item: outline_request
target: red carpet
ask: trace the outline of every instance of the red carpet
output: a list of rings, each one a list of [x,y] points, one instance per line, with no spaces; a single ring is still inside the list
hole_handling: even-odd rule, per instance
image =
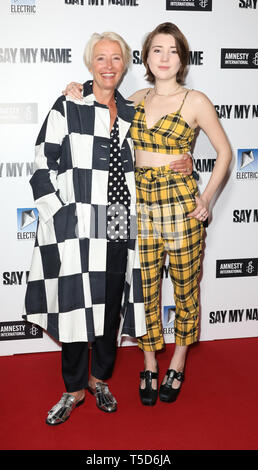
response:
[[[60,370],[60,352],[0,357],[1,377],[1,393],[0,446],[2,450],[62,450],[67,449],[82,450],[144,450],[157,449],[168,450],[216,450],[250,450],[258,449],[258,434],[257,430],[258,410],[258,379],[257,368],[258,346],[257,338],[202,342],[191,348],[185,373],[186,378],[177,402],[173,404],[166,404],[158,401],[155,407],[145,407],[141,405],[138,395],[139,372],[142,368],[143,358],[141,351],[136,347],[125,347],[118,350],[117,362],[113,377],[109,382],[111,390],[117,398],[119,407],[117,412],[109,415],[100,411],[96,407],[94,397],[87,392],[85,404],[74,411],[69,420],[62,425],[52,427],[45,424],[46,413],[60,397],[64,390]],[[166,352],[159,353],[160,381],[165,373],[174,345],[167,345]]]

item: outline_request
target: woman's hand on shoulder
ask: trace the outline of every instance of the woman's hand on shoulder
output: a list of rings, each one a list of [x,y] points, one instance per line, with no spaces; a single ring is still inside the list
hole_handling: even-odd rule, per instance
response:
[[[79,83],[75,82],[72,82],[68,84],[65,89],[62,93],[66,96],[68,95],[68,96],[72,98],[81,100],[82,99],[82,95],[83,85]]]
[[[134,102],[134,106],[137,106],[144,98],[147,93],[150,89],[151,88],[146,88],[136,91],[135,93],[128,97],[128,100]]]

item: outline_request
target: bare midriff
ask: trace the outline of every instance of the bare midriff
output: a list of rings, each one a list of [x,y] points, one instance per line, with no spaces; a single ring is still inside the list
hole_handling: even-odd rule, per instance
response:
[[[142,150],[137,150],[135,151],[136,157],[136,167],[157,167],[164,166],[169,164],[173,161],[178,160],[183,157],[184,154],[170,155],[163,154],[156,152],[150,152]]]

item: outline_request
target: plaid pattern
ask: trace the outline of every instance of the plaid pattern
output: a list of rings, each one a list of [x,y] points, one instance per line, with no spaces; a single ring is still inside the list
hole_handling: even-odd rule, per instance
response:
[[[174,288],[174,297],[176,306],[175,325],[175,344],[180,345],[189,345],[198,340],[199,307],[198,302],[198,281],[202,244],[203,224],[195,218],[189,218],[185,216],[195,208],[195,197],[198,193],[198,188],[193,177],[175,173],[167,166],[155,168],[136,168],[136,182],[140,259],[142,270],[142,277],[147,329],[147,334],[138,339],[139,347],[146,351],[155,351],[163,348],[164,344],[160,311],[160,294],[161,271],[166,251],[169,257],[169,270]]]
[[[157,122],[152,128],[148,129],[147,127],[144,104],[144,100],[136,106],[136,110],[130,131],[134,144],[134,148],[151,152],[156,152],[164,154],[172,154],[177,155],[189,152],[191,148],[191,144],[195,135],[195,130],[190,127],[181,115],[181,109],[188,93],[187,91],[179,110],[174,113],[170,113],[162,117]]]
[[[110,132],[109,127],[110,117],[108,107],[97,103],[92,91],[92,83],[87,81],[84,85],[84,97],[82,101],[75,101],[68,97],[61,96],[56,102],[44,122],[36,143],[35,172],[30,180],[36,205],[39,212],[39,220],[35,245],[33,253],[25,300],[24,319],[39,325],[61,342],[94,341],[95,336],[103,336],[105,303],[107,242],[106,229],[106,219],[108,203],[108,184],[110,149]],[[137,239],[130,239],[128,242],[126,280],[121,309],[122,319],[120,329],[121,335],[140,336],[146,332],[138,243]],[[136,196],[134,175],[133,146],[130,138],[129,131],[134,112],[133,105],[116,92],[121,159],[131,199],[131,222],[136,219]]]

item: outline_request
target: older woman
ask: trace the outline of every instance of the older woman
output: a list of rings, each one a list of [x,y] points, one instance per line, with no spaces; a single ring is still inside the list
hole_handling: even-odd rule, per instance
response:
[[[46,420],[47,424],[54,425],[62,423],[68,419],[73,409],[84,402],[86,387],[95,395],[97,407],[106,412],[116,411],[117,403],[105,381],[111,376],[115,362],[117,329],[121,310],[122,318],[120,326],[121,335],[142,336],[146,331],[138,245],[136,234],[136,198],[132,144],[129,132],[134,113],[132,103],[125,100],[116,89],[128,66],[130,51],[124,40],[114,32],[92,36],[85,49],[85,61],[94,78],[83,85],[83,100],[76,101],[64,96],[58,98],[48,115],[39,134],[36,144],[35,172],[30,181],[39,215],[38,229],[26,294],[24,318],[39,325],[62,344],[62,374],[66,390],[61,399],[49,412]],[[88,379],[88,342],[92,342],[91,374]]]
[[[138,231],[142,277],[147,329],[147,334],[138,340],[139,347],[144,351],[145,370],[140,373],[140,397],[143,405],[154,405],[158,395],[158,369],[155,352],[162,349],[164,345],[160,312],[160,292],[161,270],[165,252],[169,257],[169,269],[174,288],[174,294],[176,309],[174,329],[175,333],[175,350],[160,388],[159,396],[162,401],[171,402],[176,400],[184,378],[184,366],[189,345],[198,340],[199,324],[198,283],[203,235],[203,222],[208,218],[210,202],[226,174],[231,160],[231,149],[226,136],[218,120],[214,107],[208,98],[201,92],[183,87],[189,58],[189,47],[186,39],[177,26],[171,23],[163,23],[146,36],[143,47],[143,62],[145,66],[147,79],[154,87],[137,91],[131,98],[135,105],[135,113],[130,132],[136,152],[136,181],[138,212]],[[182,166],[180,162],[182,155],[190,151],[195,137],[195,130],[198,126],[205,131],[217,153],[217,160],[209,182],[203,193],[199,196],[197,184],[192,175],[187,176],[170,170],[174,167]],[[76,84],[72,84],[75,94],[75,88],[80,89]]]

